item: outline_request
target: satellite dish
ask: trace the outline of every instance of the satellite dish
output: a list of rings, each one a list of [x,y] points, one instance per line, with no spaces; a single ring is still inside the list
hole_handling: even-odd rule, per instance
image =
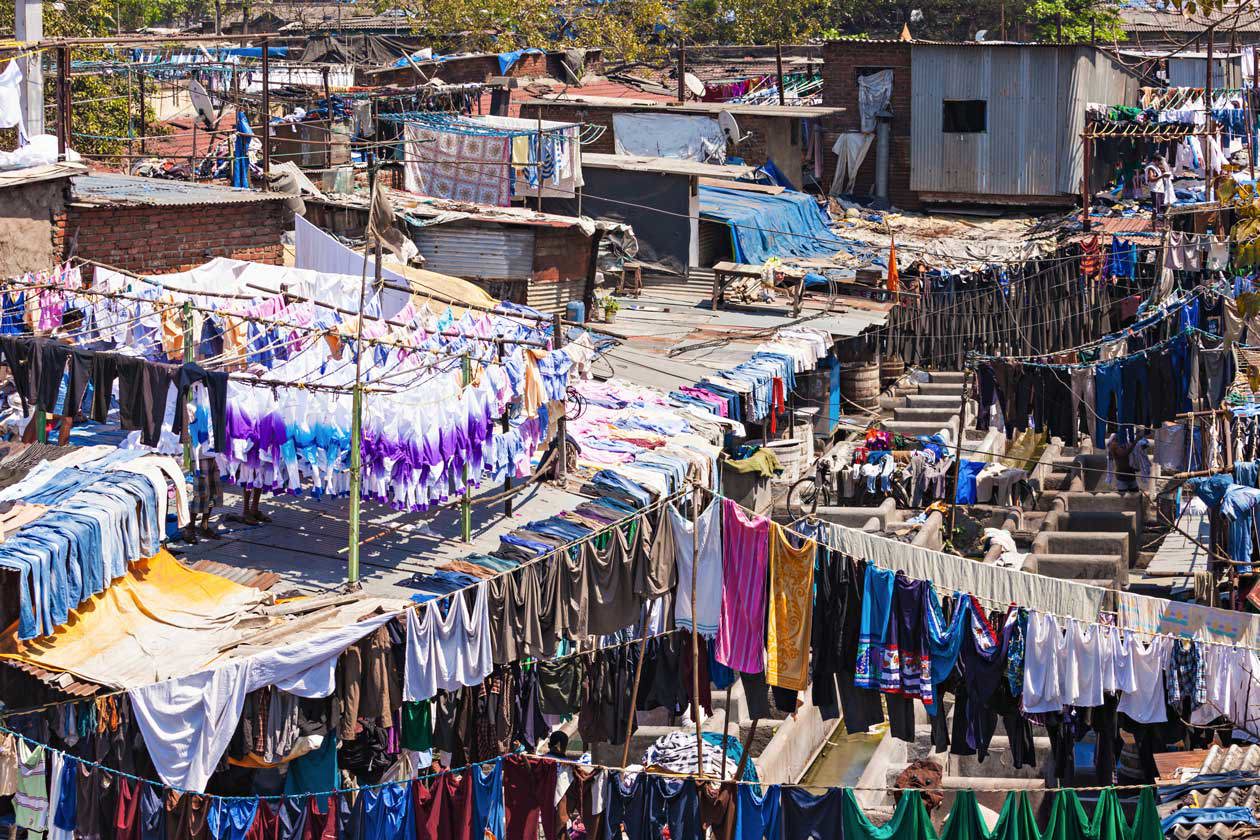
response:
[[[729,142],[736,145],[746,139],[748,135],[741,134],[737,122],[731,113],[727,111],[723,111],[719,113],[718,121]]]
[[[703,97],[706,92],[705,84],[695,75],[689,72],[684,72],[684,81],[687,88],[693,95],[698,98]]]
[[[978,42],[982,42],[986,40],[988,32],[988,29],[983,29],[976,32],[974,40]]]
[[[217,124],[218,116],[215,112],[212,102],[205,88],[197,81],[190,79],[188,83],[188,90],[191,101],[197,114],[203,121],[208,130],[213,130]]]

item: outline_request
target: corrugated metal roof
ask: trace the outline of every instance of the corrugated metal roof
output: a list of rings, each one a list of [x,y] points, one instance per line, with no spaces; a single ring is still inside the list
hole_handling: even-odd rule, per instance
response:
[[[640,98],[591,96],[576,94],[543,94],[532,99],[526,100],[521,104],[566,105],[579,108],[592,108],[631,111],[642,110],[715,115],[724,112],[741,115],[768,117],[823,118],[843,113],[846,109],[841,107],[742,104],[695,101],[683,103],[658,101]]]
[[[1211,23],[1221,24],[1220,32],[1260,33],[1260,12],[1243,12],[1236,15],[1237,6],[1231,4],[1216,15],[1186,14],[1173,10],[1163,10],[1133,6],[1119,9],[1119,15],[1123,29],[1132,33],[1156,33],[1161,34],[1205,31]]]
[[[282,193],[232,188],[215,184],[162,180],[119,174],[93,173],[72,178],[72,201],[99,205],[146,206],[197,206],[230,203],[246,203],[285,200],[290,197]]]
[[[70,177],[87,173],[88,169],[85,165],[77,163],[56,163],[45,165],[0,172],[0,189],[20,186],[33,183]]]
[[[252,587],[266,591],[282,580],[282,576],[274,572],[244,567],[233,566],[207,559],[203,559],[189,566],[194,570],[205,572],[222,577],[244,586]]]

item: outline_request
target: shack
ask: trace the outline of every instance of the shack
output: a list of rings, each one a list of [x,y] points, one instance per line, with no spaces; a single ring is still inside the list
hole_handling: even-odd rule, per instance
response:
[[[602,236],[617,225],[523,209],[476,205],[426,197],[390,190],[389,195],[400,223],[404,223],[428,270],[472,281],[496,299],[524,304],[546,312],[562,312],[569,301],[592,302],[597,257]],[[329,233],[348,239],[362,238],[368,216],[368,197],[342,196],[306,199],[305,220]]]
[[[828,119],[825,140],[829,184],[839,159],[833,148],[862,149],[864,135],[875,135],[874,151],[845,158],[856,171],[855,185],[846,191],[860,197],[880,194],[898,208],[917,209],[927,205],[999,205],[1069,207],[1079,194],[1084,161],[1082,140],[1087,102],[1136,103],[1139,81],[1113,53],[1095,46],[980,42],[844,41],[828,42],[824,47],[824,103],[837,109]],[[859,81],[886,71],[892,76],[885,84],[864,86]],[[867,88],[866,115],[858,91]]]
[[[758,170],[752,166],[707,164],[672,158],[584,153],[582,159],[584,185],[581,198],[550,198],[543,201],[543,210],[567,216],[585,215],[593,218],[627,224],[633,228],[639,245],[638,258],[640,262],[654,263],[677,273],[701,265],[701,183],[707,181],[725,182],[752,179]]]
[[[649,100],[565,94],[545,94],[521,102],[521,117],[584,123],[605,127],[602,135],[584,146],[584,152],[645,154],[644,143],[669,138],[677,149],[687,142],[694,151],[702,146],[709,154],[685,155],[702,162],[724,162],[728,156],[739,158],[743,164],[760,167],[772,161],[796,190],[819,184],[822,171],[820,126],[839,120],[845,108],[836,106],[749,105],[714,102],[669,103]],[[724,112],[734,118],[740,137],[724,136],[718,120]],[[664,156],[678,157],[684,154],[671,152]]]

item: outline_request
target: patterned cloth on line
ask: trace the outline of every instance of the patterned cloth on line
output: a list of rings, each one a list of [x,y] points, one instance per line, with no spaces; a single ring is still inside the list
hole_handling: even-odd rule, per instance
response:
[[[436,131],[407,122],[404,133],[405,147],[405,188],[409,192],[456,201],[506,207],[510,202],[510,137]]]

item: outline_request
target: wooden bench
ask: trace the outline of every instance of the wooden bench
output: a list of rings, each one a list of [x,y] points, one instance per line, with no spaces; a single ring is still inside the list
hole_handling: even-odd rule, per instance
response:
[[[761,279],[764,267],[760,266],[723,261],[716,263],[713,267],[714,278],[712,291],[711,308],[715,312],[724,302],[725,290],[736,280]],[[792,269],[781,268],[775,270],[789,282],[794,281],[796,288],[793,296],[792,316],[797,317],[801,307],[805,285],[803,281],[805,272]]]

